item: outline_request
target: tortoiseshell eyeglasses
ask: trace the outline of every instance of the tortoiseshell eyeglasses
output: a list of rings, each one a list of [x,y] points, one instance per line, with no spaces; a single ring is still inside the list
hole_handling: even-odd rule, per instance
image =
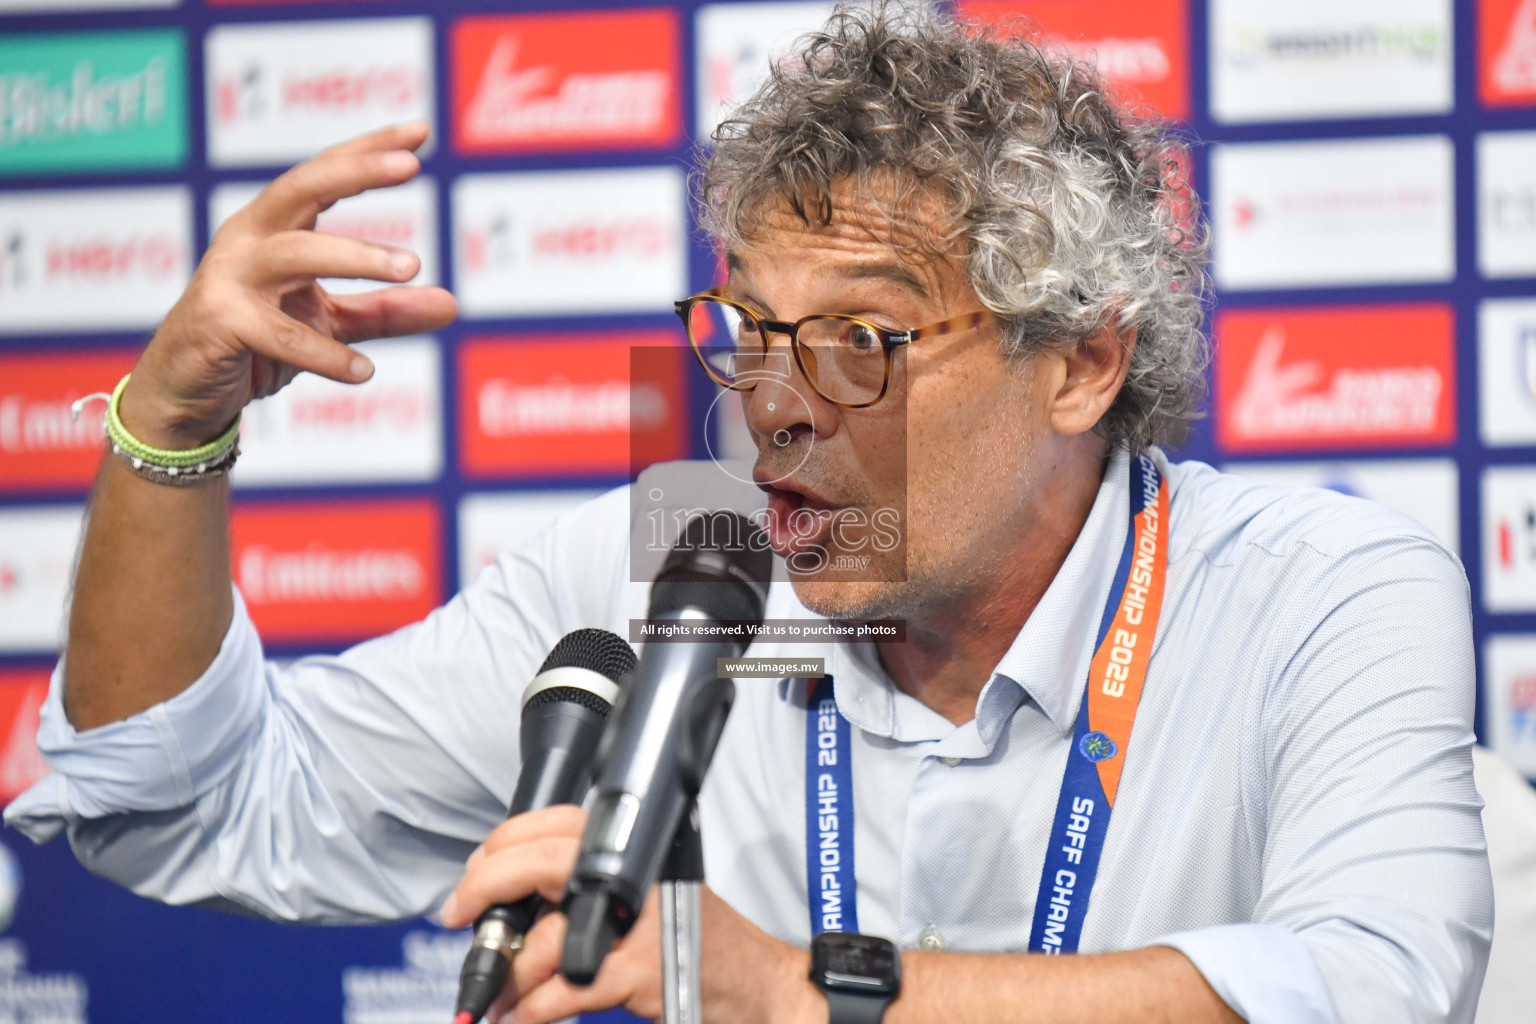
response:
[[[749,308],[724,296],[720,287],[676,302],[673,307],[685,326],[693,350],[709,377],[724,388],[750,392],[764,376],[778,375],[767,369],[770,334],[788,336],[796,365],[817,393],[828,402],[847,408],[865,408],[878,402],[890,387],[893,353],[897,348],[925,338],[957,333],[994,321],[991,311],[981,310],[905,331],[890,330],[856,317],[834,314],[806,316],[792,323],[763,318]]]

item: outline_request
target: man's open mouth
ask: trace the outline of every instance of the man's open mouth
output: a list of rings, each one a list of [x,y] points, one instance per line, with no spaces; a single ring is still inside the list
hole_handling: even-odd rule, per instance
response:
[[[796,553],[824,546],[830,536],[840,508],[807,489],[800,489],[791,481],[784,480],[777,484],[757,483],[768,496],[767,514],[764,527],[770,544],[776,554],[786,558]]]

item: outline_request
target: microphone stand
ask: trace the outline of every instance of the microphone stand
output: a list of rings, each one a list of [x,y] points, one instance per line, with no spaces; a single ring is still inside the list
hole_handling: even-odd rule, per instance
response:
[[[681,710],[675,755],[678,768],[678,782],[686,797],[686,806],[659,874],[663,965],[663,990],[664,1024],[703,1024],[701,985],[701,888],[704,878],[704,863],[696,800],[735,698],[735,682],[719,678],[702,682]]]
[[[666,1024],[702,1024],[701,987],[701,886],[704,876],[701,837],[698,825],[696,803],[691,802],[677,829],[671,848],[661,870],[659,895],[663,968],[663,1019]]]

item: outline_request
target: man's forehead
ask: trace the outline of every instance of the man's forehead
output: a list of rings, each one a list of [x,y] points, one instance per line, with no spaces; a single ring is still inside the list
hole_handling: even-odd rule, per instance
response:
[[[893,209],[879,197],[845,188],[833,193],[830,219],[825,225],[813,219],[809,223],[782,198],[764,204],[754,219],[754,230],[726,248],[727,267],[731,272],[755,275],[784,262],[810,265],[822,272],[850,279],[886,280],[929,298],[947,289],[944,279],[959,270],[957,257],[935,250],[945,234],[945,213],[933,203],[906,202]]]

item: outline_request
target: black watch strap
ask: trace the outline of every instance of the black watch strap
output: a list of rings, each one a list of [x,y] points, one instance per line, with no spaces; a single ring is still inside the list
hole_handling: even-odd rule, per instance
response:
[[[824,989],[829,1009],[829,1024],[879,1024],[892,997]]]

